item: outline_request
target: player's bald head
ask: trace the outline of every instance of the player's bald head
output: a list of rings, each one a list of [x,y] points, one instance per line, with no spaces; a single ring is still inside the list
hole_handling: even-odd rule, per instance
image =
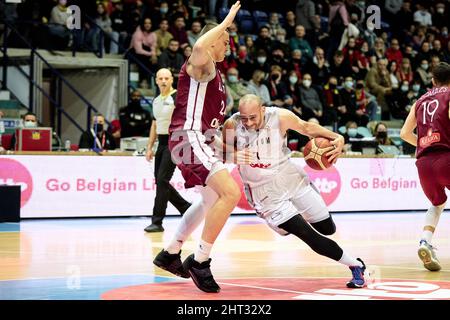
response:
[[[246,94],[240,99],[239,104],[239,110],[241,113],[241,109],[246,110],[250,109],[259,111],[259,110],[262,106],[262,101],[260,97],[256,95],[252,94]]]

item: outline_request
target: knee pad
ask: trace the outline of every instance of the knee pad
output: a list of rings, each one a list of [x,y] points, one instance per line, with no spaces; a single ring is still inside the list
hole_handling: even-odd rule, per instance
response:
[[[336,226],[331,216],[326,219],[315,223],[311,223],[312,227],[319,232],[324,235],[331,235],[335,233],[336,231]]]

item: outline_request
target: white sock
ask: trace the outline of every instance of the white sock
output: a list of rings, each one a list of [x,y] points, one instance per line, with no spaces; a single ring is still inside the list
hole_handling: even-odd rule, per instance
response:
[[[208,243],[202,240],[200,240],[199,245],[198,245],[194,255],[194,259],[198,262],[201,263],[208,260],[210,255],[210,254],[213,244]]]
[[[195,230],[203,221],[207,211],[211,208],[216,201],[219,196],[209,187],[199,187],[198,190],[201,195],[201,200],[194,202],[184,214],[178,226],[175,234],[168,246],[166,250],[170,253],[173,254],[179,253],[183,244],[186,240]]]
[[[363,265],[360,261],[355,258],[352,257],[348,255],[344,252],[341,258],[338,262],[345,265],[350,266],[354,266],[363,267]]]
[[[431,230],[423,230],[421,238],[421,240],[425,240],[429,243],[431,242],[434,232],[434,230],[436,227],[439,221],[441,213],[442,213],[445,206],[445,202],[443,205],[439,206],[431,206],[428,210],[425,217],[425,227],[432,227],[433,231]]]
[[[181,219],[180,223],[178,225],[176,232],[174,236],[170,242],[166,250],[171,254],[175,254],[180,252],[182,246],[186,240],[199,225],[200,225],[204,218],[205,214],[203,207],[203,203],[201,200],[193,203],[189,208],[184,214]]]

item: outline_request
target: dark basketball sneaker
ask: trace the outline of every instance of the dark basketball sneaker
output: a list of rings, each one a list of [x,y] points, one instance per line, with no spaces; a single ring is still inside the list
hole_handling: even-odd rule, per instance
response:
[[[352,279],[346,284],[348,288],[363,288],[365,285],[364,273],[366,269],[366,267],[363,261],[359,258],[356,259],[361,262],[363,266],[361,267],[357,266],[353,266],[349,267],[352,273]]]
[[[156,266],[178,276],[185,278],[189,278],[190,276],[188,272],[184,269],[181,260],[181,251],[177,254],[171,254],[167,251],[163,249],[154,259],[153,262]]]
[[[208,293],[216,293],[220,292],[220,288],[214,279],[210,269],[210,265],[211,259],[201,263],[197,262],[194,258],[194,254],[190,254],[183,263],[184,269],[188,271],[192,279],[197,287],[201,290]]]

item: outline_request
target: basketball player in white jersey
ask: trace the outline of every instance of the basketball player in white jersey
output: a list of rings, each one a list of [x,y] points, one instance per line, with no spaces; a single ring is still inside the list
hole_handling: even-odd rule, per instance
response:
[[[293,234],[305,242],[317,253],[335,260],[350,267],[353,276],[346,286],[350,288],[362,288],[365,284],[364,276],[365,266],[361,259],[356,259],[346,254],[337,243],[322,235],[332,235],[336,230],[335,225],[321,196],[311,183],[305,171],[299,166],[290,160],[290,151],[286,145],[286,136],[288,128],[310,137],[323,137],[331,139],[332,146],[327,152],[330,160],[334,163],[341,152],[344,145],[344,138],[340,135],[324,128],[320,125],[303,121],[288,110],[275,107],[264,107],[260,98],[255,95],[246,95],[239,101],[239,113],[235,114],[225,122],[223,130],[223,141],[225,146],[232,146],[231,154],[237,149],[240,159],[249,158],[248,164],[238,164],[239,171],[244,184],[244,188],[248,202],[253,206],[260,217],[265,219],[268,225],[281,235]]]

